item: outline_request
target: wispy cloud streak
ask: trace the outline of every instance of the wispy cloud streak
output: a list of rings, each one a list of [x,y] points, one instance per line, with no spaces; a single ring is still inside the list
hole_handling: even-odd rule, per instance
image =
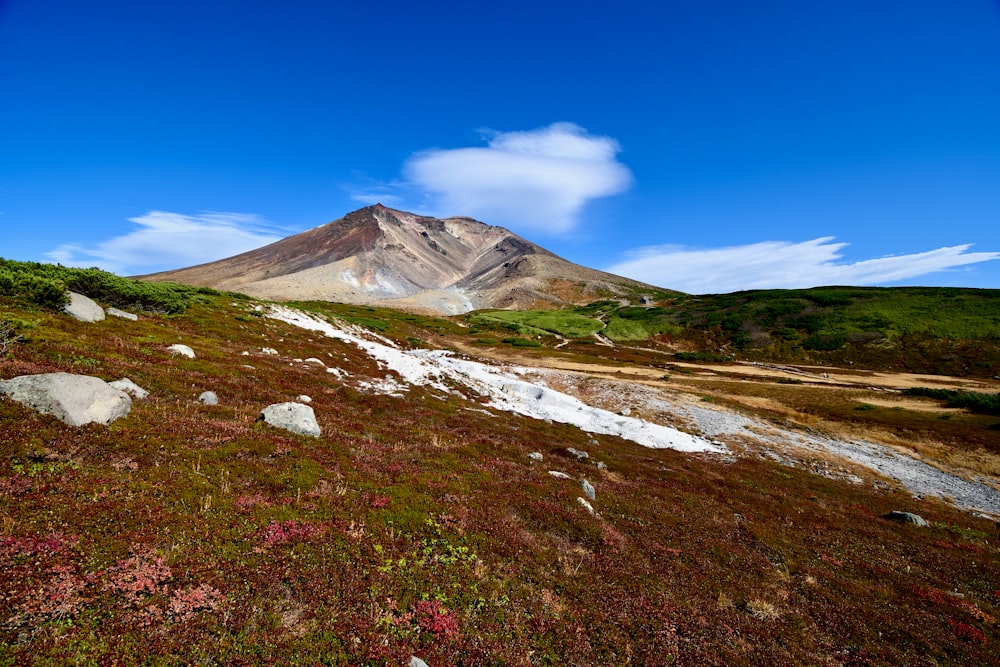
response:
[[[69,266],[95,267],[121,274],[131,275],[184,267],[229,257],[279,240],[281,236],[274,233],[274,226],[258,216],[250,214],[216,212],[188,215],[163,211],[151,211],[143,215],[128,219],[140,227],[131,232],[103,241],[92,247],[70,244],[61,245],[46,255],[51,260]]]
[[[623,260],[605,269],[610,272],[660,286],[696,294],[721,293],[750,289],[802,288],[826,285],[880,285],[906,280],[982,262],[1000,259],[1000,252],[968,252],[972,244],[944,247],[920,253],[888,256],[853,262],[844,262],[841,250],[849,244],[833,242],[833,237],[822,237],[804,242],[767,241],[748,245],[706,249],[694,249],[673,245],[648,246],[630,251]]]

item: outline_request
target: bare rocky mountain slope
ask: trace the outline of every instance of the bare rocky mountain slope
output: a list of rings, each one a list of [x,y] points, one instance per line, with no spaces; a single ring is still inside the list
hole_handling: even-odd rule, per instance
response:
[[[573,264],[501,227],[490,226],[467,217],[438,219],[390,209],[378,204],[355,211],[342,218],[250,252],[203,265],[144,276],[146,280],[178,282],[240,292],[273,300],[316,300],[385,305],[401,309],[454,314],[481,308],[534,308],[587,303],[603,298],[632,297],[659,288]]]

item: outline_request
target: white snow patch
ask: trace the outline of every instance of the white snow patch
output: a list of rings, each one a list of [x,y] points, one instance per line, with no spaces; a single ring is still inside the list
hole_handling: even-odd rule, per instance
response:
[[[299,311],[281,306],[272,306],[268,316],[304,329],[322,332],[329,337],[354,344],[403,378],[408,384],[428,386],[446,393],[455,393],[448,383],[456,383],[488,398],[487,406],[543,420],[548,420],[575,425],[587,432],[619,436],[650,448],[665,448],[691,452],[727,452],[726,448],[699,437],[668,427],[594,408],[566,394],[519,379],[495,367],[478,362],[460,359],[443,350],[403,350],[366,339]]]

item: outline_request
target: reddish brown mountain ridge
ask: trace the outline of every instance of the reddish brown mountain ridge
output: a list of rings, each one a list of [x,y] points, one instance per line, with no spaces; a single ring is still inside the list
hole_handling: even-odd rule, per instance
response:
[[[272,300],[315,300],[384,305],[405,310],[455,314],[482,308],[548,308],[583,304],[606,298],[631,298],[658,288],[569,262],[507,230],[465,217],[434,218],[392,209],[376,204],[350,213],[337,220],[246,253],[202,265],[143,276],[144,280],[177,282],[239,292]]]

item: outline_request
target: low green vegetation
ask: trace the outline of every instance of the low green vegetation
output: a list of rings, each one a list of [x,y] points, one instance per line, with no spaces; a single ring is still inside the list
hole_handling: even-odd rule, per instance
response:
[[[126,278],[94,268],[86,269],[66,267],[59,265],[12,261],[0,258],[0,292],[13,298],[20,304],[54,310],[61,308],[69,302],[67,291],[79,292],[108,306],[154,313],[175,314],[183,312],[194,302],[207,302],[209,296],[220,294],[215,290],[165,282],[149,282]],[[246,298],[241,295],[229,295],[234,298]]]
[[[554,334],[569,338],[587,337],[602,329],[604,325],[600,321],[574,310],[533,310],[529,311],[492,311],[478,312],[468,318],[469,323],[478,326],[498,326],[521,333],[547,335]]]
[[[553,335],[582,340],[596,333],[621,344],[643,343],[763,361],[829,364],[860,364],[866,367],[934,373],[985,376],[1000,375],[1000,290],[904,287],[890,288],[829,287],[797,290],[761,290],[718,295],[663,294],[654,305],[628,305],[606,300],[573,309],[554,311],[491,311],[467,316],[478,328],[504,328],[528,335]]]
[[[962,391],[922,387],[915,387],[904,390],[904,395],[928,397],[944,401],[947,407],[967,409],[974,413],[990,415],[1000,415],[1000,394],[994,394],[970,391]]]

